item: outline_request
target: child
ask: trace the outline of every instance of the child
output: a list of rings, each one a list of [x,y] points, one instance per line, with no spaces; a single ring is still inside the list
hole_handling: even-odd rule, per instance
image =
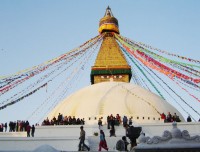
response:
[[[128,151],[127,147],[129,143],[127,142],[126,137],[127,136],[123,136],[122,139],[124,143],[125,147],[125,151]]]

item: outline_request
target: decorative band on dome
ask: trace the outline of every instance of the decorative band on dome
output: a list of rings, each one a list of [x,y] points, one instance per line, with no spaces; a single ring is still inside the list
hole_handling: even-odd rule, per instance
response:
[[[113,18],[102,19],[100,20],[99,27],[103,24],[115,24],[118,28],[118,22],[116,18],[112,17]]]

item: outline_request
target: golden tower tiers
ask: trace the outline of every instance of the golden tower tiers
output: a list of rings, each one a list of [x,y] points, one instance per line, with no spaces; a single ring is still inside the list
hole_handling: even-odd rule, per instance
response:
[[[92,66],[91,73],[91,84],[95,84],[97,83],[110,81],[121,82],[130,82],[131,77],[132,75],[131,68],[128,64],[112,32],[119,33],[118,24],[118,23],[117,19],[113,17],[112,13],[110,8],[108,7],[106,10],[105,16],[100,20],[100,25],[99,32],[105,34],[98,54],[94,66]]]

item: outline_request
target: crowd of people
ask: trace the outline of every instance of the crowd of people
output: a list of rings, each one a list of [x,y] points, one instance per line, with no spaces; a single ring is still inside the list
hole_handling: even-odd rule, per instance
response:
[[[31,127],[28,121],[24,121],[18,120],[16,121],[10,121],[8,125],[6,124],[8,123],[3,124],[2,122],[0,125],[0,132],[7,132],[7,129],[9,125],[9,132],[27,132],[27,137],[31,137],[30,136],[34,137],[35,130],[35,126],[33,124]]]
[[[127,116],[123,116],[123,118],[118,114],[115,116],[111,115],[107,116],[107,129],[110,129],[110,137],[115,136],[116,138],[115,130],[115,126],[123,125],[123,128],[124,126],[126,132],[125,136],[123,136],[121,140],[119,140],[116,144],[116,149],[119,150],[128,151],[127,146],[130,144],[130,147],[132,148],[136,146],[137,144],[136,139],[140,136],[142,129],[141,127],[135,127],[131,124],[133,124],[132,117],[128,118]],[[100,152],[103,147],[106,150],[108,150],[108,147],[106,142],[105,135],[102,129],[101,129],[103,124],[102,119],[103,118],[99,118],[98,121],[99,128],[100,130],[100,135],[99,150]],[[175,113],[172,115],[169,111],[167,115],[166,116],[163,112],[161,115],[161,119],[163,119],[165,123],[170,122],[181,122],[181,121],[178,115]],[[189,117],[188,115],[187,122],[191,122],[192,120],[190,116]],[[130,142],[130,143],[126,139],[129,138]]]
[[[49,120],[48,117],[42,122],[42,126],[49,125],[84,125],[85,123],[84,117],[83,119],[77,118],[76,119],[74,115],[73,117],[71,116],[63,116],[63,115],[59,113],[56,119],[56,117],[53,117],[53,119]]]
[[[165,123],[174,122],[174,121],[177,122],[181,122],[180,118],[179,117],[175,112],[173,116],[169,111],[167,115],[164,113],[161,114],[161,119],[163,119]]]
[[[128,118],[129,117],[125,116],[121,119],[121,117],[118,113],[115,118],[112,114],[109,116],[107,116],[107,128],[110,129],[110,137],[112,136],[116,136],[115,133],[115,126],[118,126],[123,123],[124,128],[127,124],[132,125],[132,117]]]
[[[7,130],[7,123],[3,124],[4,123],[0,123],[0,132],[4,132],[4,127],[5,129],[5,133]]]
[[[7,130],[7,129],[9,125],[9,130],[8,131],[11,132],[21,132],[26,131],[26,129],[29,124],[29,122],[27,121],[18,120],[16,121],[10,121],[9,124],[5,123],[6,124],[1,123],[0,125],[0,129],[2,133],[3,131],[7,132]]]
[[[115,116],[111,115],[107,116],[107,129],[109,129],[110,137],[114,136],[115,137],[116,137],[115,130],[115,126],[123,125],[123,126],[125,130],[125,136],[123,136],[121,140],[119,140],[116,144],[116,149],[120,151],[128,151],[128,147],[129,143],[131,148],[132,148],[138,145],[137,144],[136,139],[140,136],[142,129],[141,127],[135,127],[132,125],[133,121],[132,122],[132,117],[128,118],[127,116],[123,116],[123,118],[118,114]],[[34,137],[35,127],[34,125],[30,126],[28,121],[19,121],[19,119],[16,123],[11,121],[7,126],[7,123],[4,124],[0,123],[0,132],[3,132],[5,127],[5,133],[7,130],[8,125],[9,127],[9,132],[27,131],[27,137],[31,137],[30,136]],[[48,118],[42,122],[42,125],[84,125],[85,123],[84,118],[82,119],[69,116],[67,116],[63,117],[63,115],[59,113],[57,119],[54,117],[50,122]],[[102,117],[98,119],[99,131],[100,129],[99,135],[100,139],[99,146],[99,152],[103,148],[108,151],[108,148],[106,140],[104,131],[102,129],[103,124],[102,120],[103,118]],[[179,117],[175,112],[173,116],[169,111],[167,115],[167,117],[163,112],[161,115],[161,119],[163,119],[165,123],[166,122],[172,122],[176,121],[177,122],[181,122],[181,121]],[[84,143],[85,139],[85,134],[86,134],[83,128],[83,126],[80,127],[81,130],[79,140],[80,138],[79,146],[78,144],[79,149],[78,150],[80,151],[84,149],[82,148],[86,148],[89,152],[90,151],[90,147],[89,147]],[[190,116],[188,116],[187,121],[187,122],[191,122],[192,120]],[[127,140],[128,137],[130,141],[130,144]]]
[[[118,114],[115,116],[113,116],[113,114],[107,116],[107,129],[111,130],[108,132],[110,133],[109,136],[112,137],[112,136],[116,137],[115,130],[115,126],[123,125],[123,126],[125,129],[126,134],[122,138],[119,142],[119,144],[115,144],[117,145],[115,146],[120,145],[120,142],[123,144],[124,148],[119,148],[120,146],[118,148],[119,150],[123,149],[123,151],[128,151],[127,145],[128,147],[129,143],[126,138],[127,136],[130,140],[131,147],[137,146],[136,145],[136,138],[138,138],[140,134],[141,129],[140,127],[138,131],[138,127],[133,127],[132,124],[133,121],[132,120],[133,118],[132,117],[128,118],[127,116],[123,116],[123,118]],[[98,119],[98,123],[100,132],[99,138],[100,136],[99,149],[100,152],[103,147],[106,150],[108,150],[107,141],[106,143],[105,135],[102,129],[103,122],[102,121],[102,117]],[[137,128],[136,129],[136,130],[133,129]],[[134,133],[135,131],[135,135]]]

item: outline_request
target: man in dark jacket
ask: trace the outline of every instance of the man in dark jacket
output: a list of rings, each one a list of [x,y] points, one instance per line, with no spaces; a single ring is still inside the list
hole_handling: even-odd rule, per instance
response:
[[[32,124],[31,131],[31,136],[34,137],[35,130],[35,126],[33,125]]]
[[[139,136],[141,131],[141,127],[128,126],[127,124],[126,131],[126,136],[130,139],[131,143],[131,147],[137,146],[136,140]]]
[[[88,151],[90,151],[90,148],[84,143],[85,139],[85,131],[83,130],[83,126],[80,127],[81,130],[79,140],[80,138],[79,146],[79,150],[77,151],[81,151],[81,146],[83,143],[83,146],[87,148]]]

